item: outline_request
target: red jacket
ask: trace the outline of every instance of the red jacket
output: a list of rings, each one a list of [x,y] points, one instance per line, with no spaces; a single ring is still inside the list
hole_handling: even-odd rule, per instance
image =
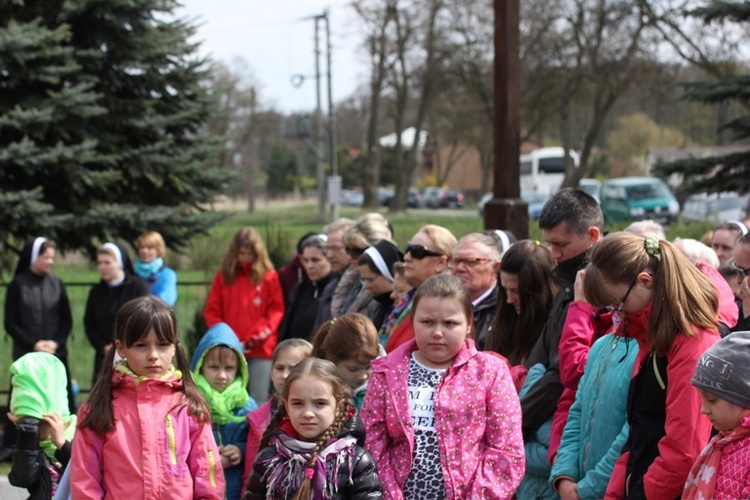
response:
[[[228,323],[245,347],[245,357],[250,358],[270,359],[277,342],[279,326],[283,318],[285,309],[280,283],[276,271],[268,271],[260,284],[255,284],[250,281],[250,266],[242,266],[232,284],[227,285],[221,272],[217,272],[208,296],[204,312],[204,318],[209,328],[220,322]],[[265,338],[256,342],[247,343],[258,338],[265,329],[270,330],[270,334]]]
[[[699,394],[690,384],[697,361],[706,349],[720,339],[716,331],[699,330],[697,336],[688,336],[681,333],[676,336],[667,354],[666,419],[664,426],[666,434],[658,442],[659,454],[651,464],[643,477],[643,484],[646,498],[663,499],[679,497],[693,463],[709,439],[712,426],[708,419],[700,412],[702,402]],[[648,329],[651,312],[651,303],[644,310],[628,316],[629,326],[629,335],[638,340],[639,352],[634,365],[633,378],[643,369],[652,369],[651,365],[643,366],[650,353]],[[624,498],[627,466],[629,455],[626,451],[616,463],[607,490],[606,499]]]

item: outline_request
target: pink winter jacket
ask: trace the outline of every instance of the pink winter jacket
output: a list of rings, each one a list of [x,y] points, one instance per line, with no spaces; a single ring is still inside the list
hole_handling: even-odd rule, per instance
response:
[[[225,483],[219,454],[209,423],[201,424],[179,403],[183,396],[181,378],[178,371],[165,379],[137,379],[130,375],[115,370],[112,377],[112,405],[116,429],[102,436],[87,428],[78,428],[73,443],[71,462],[71,492],[74,499],[181,500],[188,498],[221,500],[225,497]],[[84,419],[89,409],[85,403],[79,413],[79,423]]]
[[[520,483],[525,470],[520,403],[506,363],[496,357],[477,351],[472,340],[466,340],[452,366],[448,368],[439,385],[435,397],[435,417],[440,449],[441,462],[448,499],[510,499]],[[361,413],[361,417],[366,427],[366,447],[375,458],[386,499],[403,499],[402,489],[411,470],[415,439],[408,404],[408,370],[411,353],[417,349],[416,342],[413,338],[383,358],[373,361],[373,370]]]

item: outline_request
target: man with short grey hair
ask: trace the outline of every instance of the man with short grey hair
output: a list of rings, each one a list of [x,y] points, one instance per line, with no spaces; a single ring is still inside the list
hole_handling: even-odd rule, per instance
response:
[[[478,348],[483,349],[486,336],[490,328],[496,310],[497,294],[497,278],[500,265],[500,253],[495,239],[488,235],[480,233],[470,233],[459,240],[453,251],[450,266],[450,273],[463,281],[467,288],[472,302],[475,336],[475,340]]]

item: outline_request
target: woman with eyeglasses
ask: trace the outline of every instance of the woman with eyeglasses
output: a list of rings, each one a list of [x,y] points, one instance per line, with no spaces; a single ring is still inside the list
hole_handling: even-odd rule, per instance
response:
[[[634,365],[627,405],[629,427],[629,436],[622,454],[615,464],[607,489],[607,498],[679,498],[693,462],[707,442],[711,431],[711,423],[700,411],[702,398],[689,384],[694,368],[702,353],[718,340],[719,298],[715,287],[706,275],[717,271],[695,267],[674,245],[653,235],[645,238],[624,232],[609,234],[594,248],[584,280],[584,295],[594,307],[614,307],[618,320],[617,335],[636,339],[640,347]]]
[[[451,255],[457,243],[456,237],[447,229],[441,226],[433,225],[425,225],[418,230],[408,243],[404,252],[405,276],[412,288],[403,298],[401,302],[395,305],[388,317],[381,331],[381,338],[385,343],[385,350],[389,353],[400,345],[415,337],[411,319],[411,302],[418,287],[430,277],[448,271]]]

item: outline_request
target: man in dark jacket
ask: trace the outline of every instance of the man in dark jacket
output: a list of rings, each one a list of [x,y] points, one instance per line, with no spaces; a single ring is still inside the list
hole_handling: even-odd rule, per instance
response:
[[[480,233],[470,233],[459,240],[453,252],[449,272],[463,281],[467,288],[472,302],[475,334],[475,340],[479,349],[483,349],[486,336],[491,326],[497,308],[497,282],[501,256],[496,240],[491,236]]]
[[[541,362],[546,368],[544,375],[526,394],[521,400],[523,416],[523,429],[525,436],[537,429],[553,416],[563,390],[559,370],[559,344],[569,304],[573,301],[576,273],[587,265],[591,248],[602,238],[603,217],[600,207],[593,197],[578,189],[566,188],[559,191],[546,202],[539,217],[539,225],[543,232],[544,239],[557,262],[555,273],[559,290],[554,300],[546,323],[526,362],[527,368]]]

